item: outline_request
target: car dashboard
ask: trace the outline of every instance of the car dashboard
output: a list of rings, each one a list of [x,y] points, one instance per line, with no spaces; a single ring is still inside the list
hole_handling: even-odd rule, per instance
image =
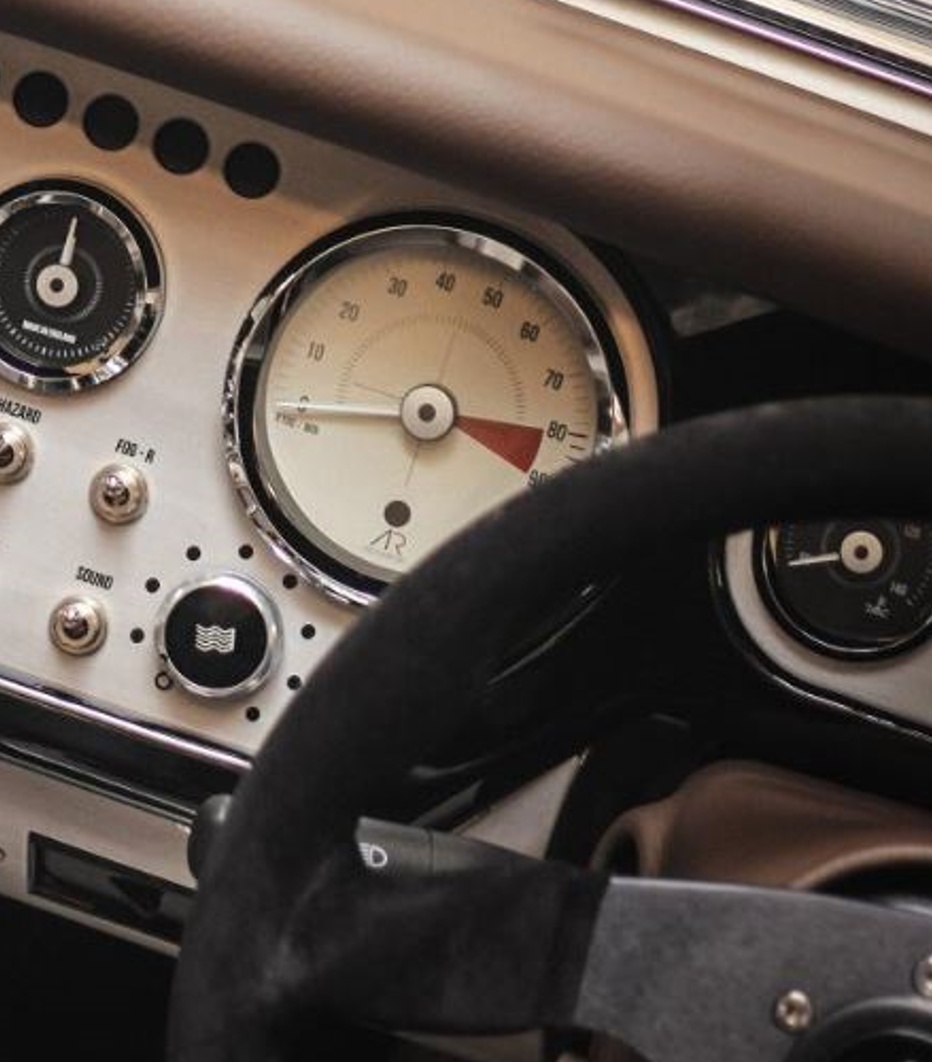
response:
[[[186,851],[196,813],[209,796],[233,792],[285,709],[335,644],[389,585],[469,521],[567,466],[691,418],[757,402],[859,391],[927,393],[932,373],[921,358],[747,292],[740,279],[703,276],[697,251],[672,264],[643,244],[578,232],[515,196],[436,177],[47,45],[0,32],[0,586],[6,623],[0,650],[0,894],[157,952],[175,955],[195,886]],[[615,720],[630,712],[662,729],[681,714],[703,719],[701,744],[776,760],[921,803],[920,767],[932,725],[926,694],[932,670],[932,523],[877,518],[756,528],[649,563],[590,593],[515,649],[483,733],[467,735],[436,764],[426,765],[405,816],[474,831],[534,793],[534,776],[552,771],[544,834],[560,856],[586,861],[613,813],[630,801],[662,795],[686,770],[683,765],[592,811],[580,774],[611,775]],[[587,754],[570,718],[581,666],[601,697],[600,741]],[[894,752],[870,766],[824,762],[820,742],[839,726],[855,748],[888,741]],[[547,686],[566,710],[544,719],[527,705]],[[447,343],[435,368],[417,360]],[[671,674],[668,662],[685,650],[687,666]],[[618,662],[617,642],[630,646],[632,662]],[[462,370],[447,377],[457,346]],[[758,701],[743,719],[736,705]]]

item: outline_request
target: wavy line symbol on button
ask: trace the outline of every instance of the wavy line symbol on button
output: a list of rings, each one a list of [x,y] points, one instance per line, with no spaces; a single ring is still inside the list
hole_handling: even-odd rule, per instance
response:
[[[200,624],[195,624],[195,647],[198,652],[205,654],[213,652],[222,655],[231,655],[235,650],[237,632],[235,628],[223,628],[218,625],[204,626]]]

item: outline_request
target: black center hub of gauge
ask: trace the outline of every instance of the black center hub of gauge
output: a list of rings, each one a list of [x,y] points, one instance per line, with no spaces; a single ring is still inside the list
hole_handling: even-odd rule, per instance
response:
[[[204,697],[221,697],[247,693],[257,688],[270,672],[277,647],[278,623],[273,606],[264,593],[253,583],[235,575],[222,575],[179,589],[169,600],[164,608],[158,634],[158,648],[171,674],[188,691]]]
[[[154,245],[142,225],[124,205],[98,190],[70,182],[53,186],[35,185],[15,190],[0,200],[0,374],[39,390],[72,390],[102,382],[122,371],[140,353],[156,322],[161,305],[161,273]]]
[[[932,614],[932,523],[872,519],[784,525],[770,529],[762,538],[759,552],[761,576],[768,600],[777,616],[795,635],[821,651],[838,655],[875,655],[905,648],[927,631]]]

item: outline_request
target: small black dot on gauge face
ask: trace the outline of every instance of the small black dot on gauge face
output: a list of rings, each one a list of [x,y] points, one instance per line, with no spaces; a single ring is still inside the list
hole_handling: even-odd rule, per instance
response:
[[[241,559],[246,560],[251,559],[254,554],[253,546],[246,544],[240,546],[238,553]]]
[[[24,122],[33,126],[43,128],[56,124],[64,117],[68,107],[69,95],[65,84],[55,75],[45,72],[34,72],[23,77],[17,84],[14,91],[13,102],[17,113]]]
[[[251,199],[260,198],[271,193],[277,186],[280,178],[281,168],[277,156],[267,147],[258,143],[243,143],[234,148],[227,157],[224,166],[224,175],[229,186],[233,192],[242,197]]]
[[[146,591],[151,594],[157,593],[160,589],[161,583],[157,578],[151,577],[146,580],[145,587]]]
[[[257,707],[251,706],[246,709],[245,714],[247,720],[251,722],[257,722],[261,717],[261,712]]]
[[[302,682],[300,676],[292,674],[294,675],[289,676],[287,680],[287,685],[290,690],[295,691],[301,688]]]
[[[286,574],[282,580],[282,584],[286,589],[291,590],[297,587],[298,583],[298,578],[293,574]]]
[[[195,545],[189,546],[186,551],[186,556],[189,561],[198,561],[201,557],[201,549]]]
[[[139,129],[139,116],[134,106],[122,96],[107,94],[98,97],[89,104],[84,113],[83,126],[86,135],[90,142],[102,150],[117,151],[128,147],[136,137]]]
[[[305,624],[301,630],[302,637],[306,640],[312,640],[316,635],[316,628],[311,624]]]
[[[435,406],[428,404],[424,404],[419,407],[418,412],[418,416],[421,421],[425,423],[430,423],[435,419],[437,412]]]
[[[399,500],[395,500],[386,505],[383,515],[386,522],[389,526],[397,528],[405,526],[410,521],[412,513],[409,506],[404,502]]]
[[[130,639],[135,644],[139,644],[143,642],[145,638],[145,632],[140,628],[134,628],[130,633]]]
[[[173,119],[163,124],[156,133],[153,143],[153,151],[158,162],[169,172],[180,175],[190,174],[201,168],[206,162],[209,151],[209,143],[207,135],[200,125],[190,119]]]

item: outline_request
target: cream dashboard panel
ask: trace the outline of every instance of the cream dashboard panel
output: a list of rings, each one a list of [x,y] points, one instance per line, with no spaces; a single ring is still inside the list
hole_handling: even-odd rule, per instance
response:
[[[221,406],[224,379],[238,331],[261,289],[299,251],[349,222],[398,211],[439,210],[486,219],[534,242],[581,278],[614,331],[624,364],[633,434],[648,432],[657,426],[657,394],[652,362],[630,306],[607,272],[576,239],[562,230],[493,206],[407,172],[88,62],[0,35],[0,193],[25,183],[55,178],[96,185],[127,203],[149,225],[162,255],[165,284],[164,315],[145,354],[121,377],[80,395],[42,395],[0,381],[0,420],[25,428],[35,447],[34,465],[27,478],[0,489],[0,591],[6,623],[0,653],[0,677],[5,688],[31,690],[51,705],[90,708],[116,725],[135,726],[140,734],[248,755],[255,750],[295,690],[352,621],[353,613],[299,580],[258,535],[233,488],[224,457]],[[173,685],[155,646],[156,620],[168,597],[185,585],[220,573],[242,576],[262,588],[281,618],[280,655],[262,688],[221,702],[199,699]],[[111,462],[130,464],[144,474],[151,499],[142,519],[120,526],[105,524],[91,510],[87,494],[94,475]],[[48,632],[51,611],[72,594],[93,598],[107,617],[107,639],[93,655],[69,656],[53,645]],[[253,200],[234,194],[223,177],[223,161],[234,146],[253,141],[269,146],[281,162],[281,180],[274,193]],[[120,151],[105,151],[90,143],[81,122],[87,103],[107,92],[130,99],[141,117],[134,143]],[[151,146],[157,128],[175,118],[193,119],[205,129],[211,146],[206,166],[188,175],[171,174],[156,161]],[[32,71],[51,71],[66,84],[70,99],[64,120],[43,129],[24,123],[10,102],[20,78]]]

